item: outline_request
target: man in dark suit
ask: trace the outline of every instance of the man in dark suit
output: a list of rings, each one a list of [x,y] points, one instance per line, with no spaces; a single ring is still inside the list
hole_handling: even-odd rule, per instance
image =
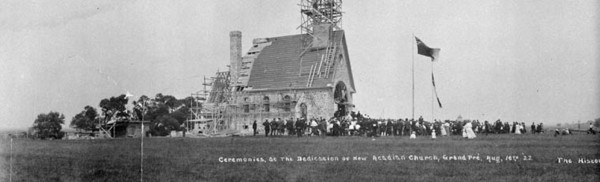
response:
[[[256,132],[257,128],[257,123],[256,119],[253,123],[252,127],[253,129],[253,135],[256,136],[257,130]]]
[[[297,118],[295,124],[296,132],[298,137],[301,137],[304,131],[304,118],[300,119]]]
[[[273,119],[270,123],[270,128],[271,134],[269,135],[274,136],[272,135],[276,134],[275,130],[276,132],[278,125],[277,127],[277,122],[275,118],[273,118]]]
[[[270,130],[270,124],[267,118],[263,124],[265,132],[265,136],[268,137]]]

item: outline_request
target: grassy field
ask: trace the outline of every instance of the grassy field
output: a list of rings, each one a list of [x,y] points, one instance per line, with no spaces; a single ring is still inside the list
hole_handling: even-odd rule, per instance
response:
[[[495,135],[485,136],[479,135],[476,139],[468,140],[457,137],[439,137],[435,140],[423,137],[412,141],[405,137],[379,137],[375,138],[359,137],[276,137],[272,138],[258,137],[235,137],[198,139],[188,138],[144,138],[144,181],[405,181],[409,180],[432,181],[600,181],[600,164],[577,163],[579,158],[600,159],[600,135],[587,135],[583,134],[555,137],[547,135]],[[46,141],[23,139],[13,140],[12,169],[12,181],[140,181],[140,140],[131,138],[109,140],[64,140]],[[0,151],[0,181],[9,181],[10,140],[1,140]],[[262,159],[266,162],[220,162],[220,159],[241,158]],[[328,157],[329,161],[299,161],[297,157]],[[411,160],[412,156],[429,156],[428,160]],[[559,162],[559,158],[570,159],[572,163]],[[448,160],[443,156],[456,156],[458,160]],[[511,156],[517,156],[517,159],[510,160]],[[460,160],[464,156],[468,160]],[[487,160],[491,156],[495,160]]]

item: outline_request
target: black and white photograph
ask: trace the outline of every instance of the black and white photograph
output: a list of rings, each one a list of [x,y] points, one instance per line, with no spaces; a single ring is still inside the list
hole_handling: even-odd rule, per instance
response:
[[[0,181],[349,181],[600,181],[600,23],[600,1],[594,0],[268,0],[130,0],[0,0]]]

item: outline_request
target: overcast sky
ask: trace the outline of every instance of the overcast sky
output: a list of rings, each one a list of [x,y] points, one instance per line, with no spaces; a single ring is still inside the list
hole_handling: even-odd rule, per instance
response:
[[[428,58],[413,54],[414,34],[431,47],[441,48],[440,60],[433,63],[438,94],[444,107],[434,109],[436,119],[455,119],[458,115],[473,119],[530,122],[559,123],[585,121],[600,117],[600,45],[599,0],[540,0],[536,1],[506,0],[370,1],[346,0],[343,5],[344,14],[342,27],[346,32],[349,54],[357,90],[354,99],[357,109],[373,117],[396,118],[411,118],[411,66],[414,55],[415,67],[415,114],[429,120],[432,116],[431,63]],[[229,62],[229,31],[236,30],[242,31],[243,51],[248,51],[253,38],[273,37],[301,33],[297,28],[300,23],[299,1],[264,0],[142,1],[81,1],[75,0],[53,1],[8,0],[1,3],[0,11],[0,129],[25,128],[31,125],[38,114],[56,111],[66,114],[66,124],[87,105],[97,107],[101,99],[130,92],[136,97],[161,93],[183,98],[201,89],[202,75],[211,76],[218,70],[226,70]]]

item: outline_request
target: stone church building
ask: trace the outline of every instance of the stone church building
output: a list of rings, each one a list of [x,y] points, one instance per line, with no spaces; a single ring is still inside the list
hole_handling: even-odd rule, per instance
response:
[[[211,91],[205,106],[212,108],[212,118],[217,119],[222,127],[239,131],[251,128],[253,121],[257,121],[260,128],[265,120],[272,121],[275,117],[283,120],[301,118],[307,119],[316,118],[347,117],[354,107],[352,96],[356,93],[349,54],[344,31],[335,24],[328,23],[332,19],[320,21],[326,12],[339,12],[332,8],[331,4],[318,4],[316,0],[302,11],[306,17],[310,18],[307,22],[310,32],[286,36],[254,39],[251,47],[243,56],[241,48],[242,34],[239,30],[230,32],[230,63],[228,72],[219,72],[213,81]]]
[[[344,30],[327,32],[322,37],[328,38],[331,34],[331,43],[302,49],[302,39],[304,35],[294,35],[278,37],[254,39],[253,45],[245,55],[241,57],[241,32],[237,31],[230,32],[231,46],[231,59],[229,75],[230,83],[230,90],[228,102],[224,117],[225,121],[229,120],[230,127],[238,128],[242,125],[251,123],[255,120],[261,124],[266,118],[270,121],[274,118],[288,119],[293,118],[326,118],[347,116],[353,108],[353,95],[356,91],[354,83]]]

